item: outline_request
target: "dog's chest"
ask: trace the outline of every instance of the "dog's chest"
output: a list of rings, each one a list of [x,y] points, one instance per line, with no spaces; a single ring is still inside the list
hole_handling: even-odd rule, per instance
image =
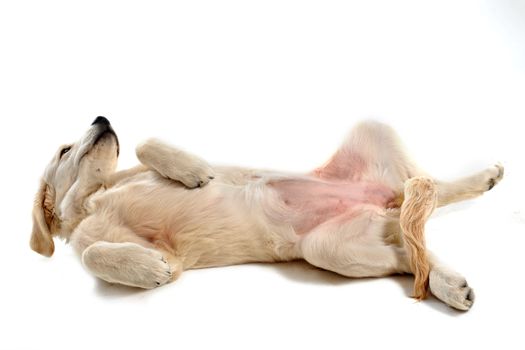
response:
[[[203,188],[193,189],[188,189],[174,182],[155,176],[144,176],[128,182],[121,186],[116,186],[93,197],[91,207],[91,214],[102,215],[109,220],[117,221],[121,225],[129,229],[137,235],[151,242],[163,241],[171,245],[182,239],[184,235],[191,234],[195,239],[200,235],[207,236],[219,231],[229,230],[233,231],[248,225],[250,220],[241,214],[236,208],[232,200],[225,199],[225,195],[220,190],[220,186],[210,184]]]

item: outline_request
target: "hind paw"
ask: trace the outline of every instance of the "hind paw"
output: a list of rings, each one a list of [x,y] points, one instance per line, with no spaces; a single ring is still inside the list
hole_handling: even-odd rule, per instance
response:
[[[474,297],[475,297],[473,289],[469,287],[464,277],[463,277],[455,272],[445,269],[433,269],[430,273],[430,278],[429,283],[432,294],[448,305],[458,310],[467,311],[471,308],[474,302]]]
[[[504,168],[501,164],[497,164],[492,167],[488,169],[487,170],[487,171],[489,178],[487,181],[487,190],[490,190],[496,185],[500,182],[504,175]]]

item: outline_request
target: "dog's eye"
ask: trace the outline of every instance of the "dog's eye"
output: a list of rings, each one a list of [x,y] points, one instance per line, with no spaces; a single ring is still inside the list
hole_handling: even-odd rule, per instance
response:
[[[61,150],[60,154],[60,158],[62,158],[65,154],[71,150],[71,149],[70,145],[69,147],[66,147]]]

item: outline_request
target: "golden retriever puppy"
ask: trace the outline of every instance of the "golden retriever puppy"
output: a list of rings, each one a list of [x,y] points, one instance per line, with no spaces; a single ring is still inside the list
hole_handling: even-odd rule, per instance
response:
[[[503,168],[498,165],[454,182],[442,182],[425,175],[405,154],[395,133],[390,127],[376,122],[364,122],[355,127],[340,149],[323,165],[307,174],[295,174],[230,167],[211,166],[206,161],[154,139],[148,140],[137,147],[136,154],[142,165],[115,173],[119,148],[118,139],[107,118],[98,117],[84,136],[78,142],[60,147],[44,172],[34,205],[31,249],[50,257],[54,250],[53,236],[65,238],[79,255],[86,269],[105,281],[143,288],[154,288],[174,280],[187,269],[257,262],[271,262],[303,259],[318,267],[351,277],[383,276],[400,273],[415,274],[414,298],[423,299],[429,291],[453,308],[468,310],[473,302],[473,292],[461,275],[446,267],[424,248],[424,223],[435,207],[479,196],[499,182],[503,175]]]

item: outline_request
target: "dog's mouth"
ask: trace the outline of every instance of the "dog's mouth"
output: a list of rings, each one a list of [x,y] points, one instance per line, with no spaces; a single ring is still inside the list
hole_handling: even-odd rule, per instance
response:
[[[98,143],[108,138],[113,137],[116,143],[116,147],[117,157],[119,156],[120,148],[118,136],[110,125],[105,125],[101,127],[100,128],[100,129],[97,136],[95,137],[91,148],[95,147]]]
[[[118,158],[120,151],[120,147],[118,137],[112,127],[108,124],[106,125],[97,125],[95,130],[92,130],[92,136],[90,137],[91,141],[85,146],[84,145],[79,157],[77,161],[81,162],[83,158],[91,152],[101,143],[109,139],[113,138],[116,145],[116,155]]]

